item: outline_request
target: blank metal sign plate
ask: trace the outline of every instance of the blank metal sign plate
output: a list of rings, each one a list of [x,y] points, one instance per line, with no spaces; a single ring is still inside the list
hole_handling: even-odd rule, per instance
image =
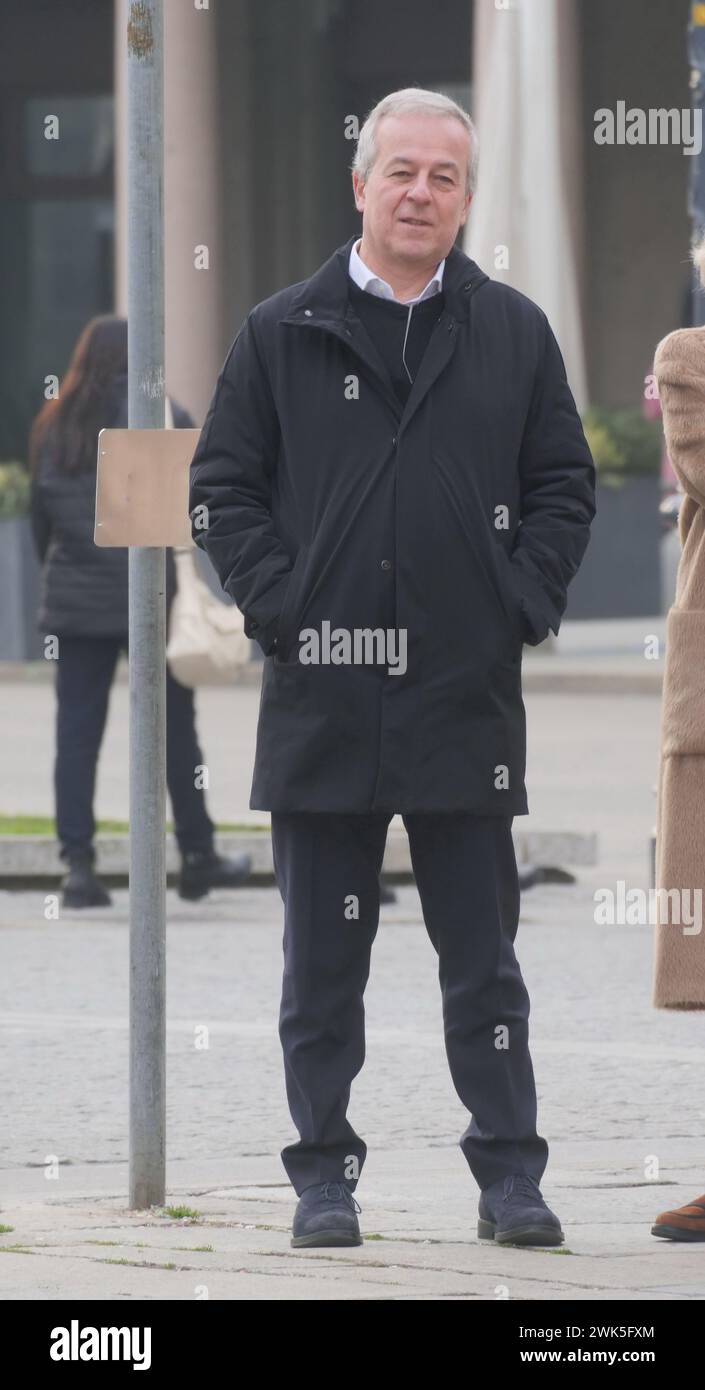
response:
[[[201,433],[199,429],[104,429],[99,432],[96,484],[95,543],[100,546],[115,547],[145,546],[149,547],[192,546],[191,523],[188,513],[189,467]]]

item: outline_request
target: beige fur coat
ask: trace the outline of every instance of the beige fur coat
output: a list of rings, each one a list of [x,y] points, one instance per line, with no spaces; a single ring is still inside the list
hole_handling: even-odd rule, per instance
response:
[[[674,603],[667,618],[657,803],[656,888],[670,893],[667,903],[661,890],[655,896],[653,1007],[705,1009],[705,327],[674,331],[657,345],[654,362],[668,453],[685,493],[679,516],[681,550]]]

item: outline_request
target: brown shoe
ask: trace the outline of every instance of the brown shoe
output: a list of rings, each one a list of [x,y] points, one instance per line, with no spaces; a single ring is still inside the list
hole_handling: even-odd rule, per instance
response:
[[[705,1241],[705,1194],[696,1198],[680,1208],[660,1213],[651,1229],[652,1235],[679,1241]]]

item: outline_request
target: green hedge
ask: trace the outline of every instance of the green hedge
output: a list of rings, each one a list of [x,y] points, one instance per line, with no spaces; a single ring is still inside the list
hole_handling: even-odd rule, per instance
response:
[[[663,444],[661,422],[645,420],[639,410],[633,409],[616,410],[592,406],[585,411],[582,421],[587,441],[593,455],[599,482],[612,487],[621,487],[628,478],[636,476],[659,476]]]
[[[11,461],[0,463],[0,519],[6,519],[26,516],[29,512],[30,494],[30,478],[27,470],[21,462]]]

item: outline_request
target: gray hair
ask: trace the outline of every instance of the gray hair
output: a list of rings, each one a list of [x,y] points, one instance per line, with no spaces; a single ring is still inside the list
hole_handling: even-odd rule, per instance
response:
[[[376,140],[377,125],[384,116],[420,113],[441,116],[452,116],[460,122],[468,133],[470,146],[466,178],[466,195],[475,193],[479,156],[479,142],[475,125],[466,111],[452,99],[439,92],[409,86],[389,94],[380,100],[369,112],[360,130],[351,171],[356,172],[363,183],[367,181],[377,155]]]

